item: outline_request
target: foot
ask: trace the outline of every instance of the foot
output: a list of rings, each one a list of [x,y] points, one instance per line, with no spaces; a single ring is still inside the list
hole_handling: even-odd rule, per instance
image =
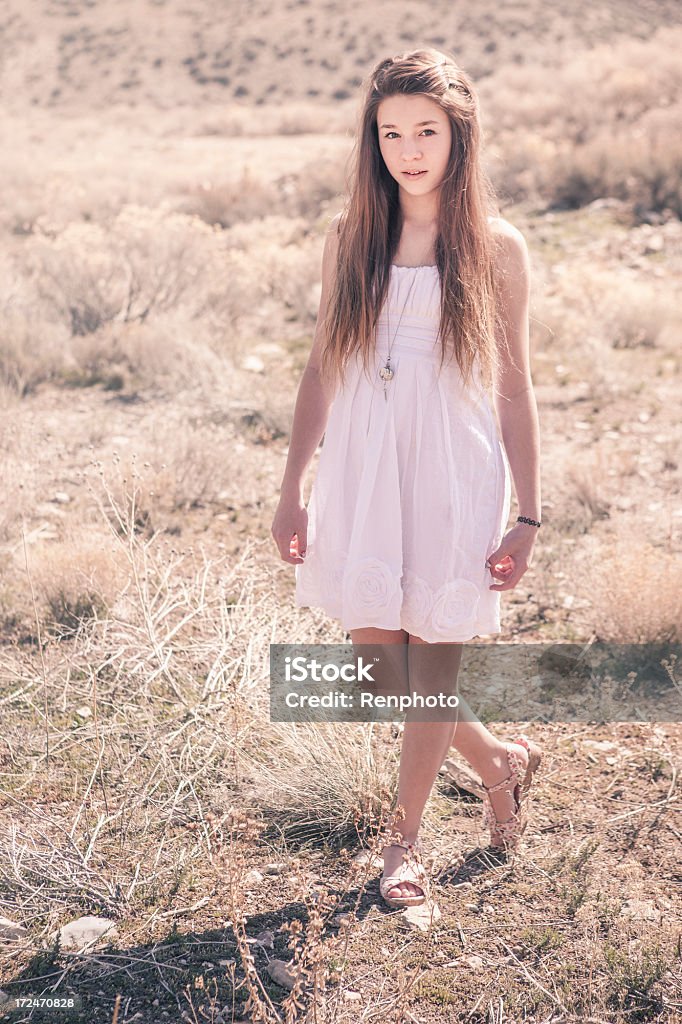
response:
[[[383,877],[387,877],[398,872],[404,861],[405,850],[401,847],[395,846],[385,846],[383,850],[383,860],[384,864]],[[386,890],[386,895],[390,898],[398,898],[420,896],[425,896],[425,890],[417,884],[403,879]],[[409,842],[414,842],[414,838],[407,837]]]
[[[513,789],[510,783],[510,787],[488,794],[498,822],[508,821],[518,811],[518,805],[514,797]],[[489,766],[487,772],[481,775],[482,784],[488,787],[496,785],[509,776],[510,770],[505,747]],[[525,747],[517,743],[510,743],[511,747],[518,756],[523,768],[522,774],[526,770],[529,759],[529,754]]]

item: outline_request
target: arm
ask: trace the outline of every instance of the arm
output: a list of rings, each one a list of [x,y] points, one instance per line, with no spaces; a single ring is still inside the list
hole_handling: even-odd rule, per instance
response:
[[[518,514],[541,521],[539,420],[530,369],[529,323],[530,263],[527,245],[521,232],[506,222],[500,221],[498,232],[498,299],[502,321],[499,329],[505,334],[499,338],[500,367],[495,377],[493,399],[503,443],[510,467],[519,508]],[[500,577],[507,582],[492,589],[511,589],[530,565],[531,554],[538,527],[517,522],[507,536],[513,535],[514,551],[506,544],[516,564],[514,572]]]
[[[333,219],[328,229],[323,252],[321,297],[312,347],[299,387],[295,407],[288,454],[280,491],[280,500],[271,530],[283,560],[296,564],[302,557],[290,555],[290,542],[296,535],[299,554],[306,549],[307,515],[303,497],[305,474],[325,431],[334,396],[327,383],[323,381],[320,370],[321,353],[325,340],[325,322],[336,262],[338,244],[337,227],[340,217],[339,213]]]

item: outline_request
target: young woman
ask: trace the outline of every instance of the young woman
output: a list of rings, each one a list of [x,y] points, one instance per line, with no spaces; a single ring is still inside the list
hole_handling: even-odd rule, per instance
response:
[[[348,202],[327,231],[322,263],[322,292],[314,341],[298,392],[288,457],[272,531],[282,559],[296,566],[296,604],[322,608],[350,633],[353,644],[405,644],[410,689],[428,688],[456,680],[464,641],[500,632],[500,592],[514,588],[530,565],[540,519],[539,426],[529,366],[529,256],[523,234],[499,216],[492,188],[481,166],[478,102],[469,78],[450,55],[431,49],[420,49],[380,61],[371,74],[362,109]],[[495,738],[468,709],[457,722],[405,720],[397,801],[404,809],[399,842],[385,845],[381,894],[392,907],[423,903],[429,893],[417,836],[423,809],[448,748],[453,744],[479,774],[485,788],[484,815],[493,846],[515,850],[526,822],[526,797],[542,751],[523,735],[511,743]],[[303,500],[304,475],[324,433],[324,443],[307,509]],[[520,514],[507,532],[512,478]]]

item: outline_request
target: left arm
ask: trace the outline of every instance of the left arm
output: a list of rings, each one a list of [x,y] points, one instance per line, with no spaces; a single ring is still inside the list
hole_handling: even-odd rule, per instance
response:
[[[530,261],[524,234],[507,222],[500,220],[497,233],[498,253],[497,273],[498,289],[496,294],[501,320],[498,350],[500,365],[494,379],[493,401],[512,476],[518,504],[518,514],[541,521],[539,420],[530,369],[529,317],[530,281]],[[514,571],[493,573],[507,582],[492,589],[511,589],[530,565],[531,552],[538,530],[535,526],[517,522],[507,535],[508,543],[501,545],[516,563]]]

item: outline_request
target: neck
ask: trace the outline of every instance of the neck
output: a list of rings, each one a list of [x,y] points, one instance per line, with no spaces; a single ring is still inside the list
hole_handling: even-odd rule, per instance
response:
[[[399,195],[400,206],[404,225],[415,231],[435,231],[438,221],[439,196],[437,192],[426,196],[411,196],[401,188]]]

